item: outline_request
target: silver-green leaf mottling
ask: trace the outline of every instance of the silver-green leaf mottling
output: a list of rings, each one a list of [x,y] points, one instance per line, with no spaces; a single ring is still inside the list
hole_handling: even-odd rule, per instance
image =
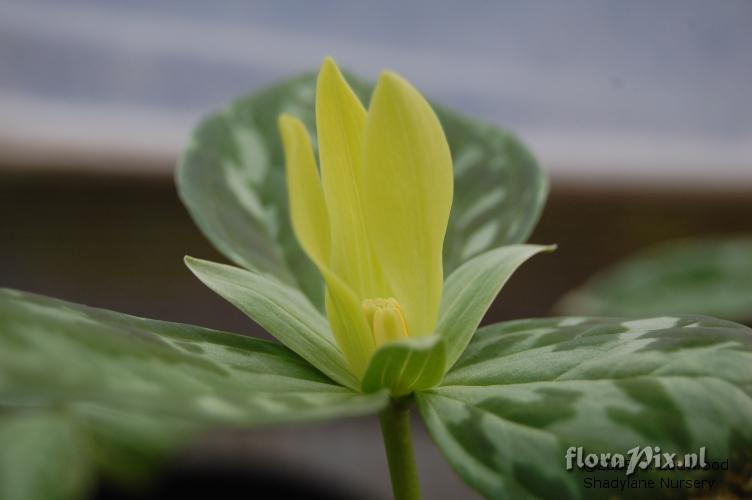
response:
[[[116,462],[115,469],[150,463],[148,457],[174,447],[200,430],[219,425],[246,425],[319,419],[374,413],[386,405],[387,395],[383,392],[365,395],[338,385],[284,346],[243,336],[193,326],[148,320],[11,290],[0,290],[0,446],[0,478],[17,475],[18,462],[2,454],[13,447],[29,447],[25,454],[13,452],[13,457],[28,467],[40,467],[62,485],[59,493],[81,491],[86,468],[88,451],[99,460]],[[23,492],[2,498],[29,500],[56,498],[47,494],[49,488],[40,477],[37,486],[14,479],[0,486]],[[59,476],[55,468],[75,467],[83,472],[71,471],[72,476]],[[49,433],[44,443],[22,437],[28,435]]]
[[[710,459],[729,460],[733,475],[743,469],[752,458],[752,329],[730,322],[704,317],[658,317],[638,320],[570,318],[511,321],[480,329],[440,387],[417,395],[420,408],[431,434],[455,469],[466,481],[490,498],[592,498],[608,497],[608,491],[583,488],[584,473],[565,470],[565,450],[570,446],[583,446],[586,452],[624,453],[636,446],[658,446],[665,451],[685,454],[705,445]],[[671,491],[653,490],[646,492],[626,491],[624,497],[669,496]],[[730,475],[714,474],[717,482],[730,483]],[[673,470],[674,479],[684,476]]]

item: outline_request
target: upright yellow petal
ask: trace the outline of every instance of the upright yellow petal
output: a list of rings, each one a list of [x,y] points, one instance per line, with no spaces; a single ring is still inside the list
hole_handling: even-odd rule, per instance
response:
[[[338,345],[343,352],[350,365],[353,373],[359,380],[364,374],[375,348],[374,338],[362,310],[360,299],[333,273],[324,271],[327,283],[326,304],[327,317]]]
[[[377,263],[373,257],[363,213],[361,196],[362,146],[366,115],[365,109],[331,58],[326,58],[323,63],[317,80],[316,103],[316,119],[323,189],[331,225],[332,247],[331,269],[347,283],[361,298],[385,295]]]
[[[298,240],[305,251],[318,267],[327,266],[330,257],[331,245],[329,218],[309,137],[304,124],[299,119],[283,114],[278,120],[286,161],[286,177],[292,226]]]
[[[362,311],[361,301],[349,287],[330,270],[328,263],[330,256],[331,241],[328,215],[309,137],[304,125],[301,121],[288,115],[282,115],[279,120],[279,124],[286,160],[286,174],[292,226],[297,238],[301,245],[320,270],[327,285],[326,303],[327,313],[336,340],[349,363],[354,374],[358,377],[362,376],[374,349],[373,338]]]
[[[442,248],[453,196],[453,175],[450,151],[440,123],[427,101],[406,81],[394,73],[384,71],[379,80],[371,100],[365,132],[362,179],[364,212],[374,251],[388,286],[404,311],[410,336],[431,335],[437,320],[443,282]]]

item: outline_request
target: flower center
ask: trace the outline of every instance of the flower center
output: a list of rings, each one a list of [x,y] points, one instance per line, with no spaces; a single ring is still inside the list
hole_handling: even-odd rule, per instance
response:
[[[362,308],[372,333],[377,348],[387,342],[403,339],[408,337],[408,331],[406,322],[401,308],[396,299],[390,297],[386,299],[381,298],[367,299],[362,302]]]

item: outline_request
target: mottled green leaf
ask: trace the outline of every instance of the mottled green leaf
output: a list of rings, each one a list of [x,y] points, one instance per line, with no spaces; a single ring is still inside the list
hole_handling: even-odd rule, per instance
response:
[[[176,179],[180,196],[200,229],[215,246],[233,262],[248,269],[270,274],[285,283],[301,289],[318,306],[323,305],[323,286],[318,272],[307,258],[296,241],[290,225],[284,174],[284,160],[277,128],[277,116],[285,111],[299,117],[310,127],[313,123],[314,74],[304,74],[238,100],[219,112],[206,118],[195,131],[191,142],[179,164]]]
[[[362,390],[367,393],[377,391],[383,388],[388,388],[393,396],[401,396],[416,391],[430,388],[439,384],[445,372],[446,360],[446,349],[445,342],[439,335],[430,337],[414,338],[385,344],[376,352],[370,362],[362,381]]]
[[[322,283],[317,271],[304,255],[295,239],[290,226],[284,178],[283,157],[276,121],[279,114],[285,111],[299,118],[315,133],[314,106],[315,74],[304,74],[241,99],[208,118],[198,127],[178,169],[177,182],[181,197],[204,234],[233,262],[243,267],[272,275],[284,283],[300,288],[318,308],[323,304]],[[500,245],[523,242],[537,221],[545,200],[547,184],[535,161],[522,144],[507,132],[437,107],[436,111],[446,131],[455,165],[455,194],[445,244],[445,270],[447,274],[468,258]],[[373,86],[351,76],[347,77],[364,102],[368,101]]]
[[[131,465],[133,456],[143,461],[148,454],[176,444],[196,431],[218,425],[246,425],[327,418],[376,412],[386,403],[387,393],[366,395],[349,390],[335,383],[284,346],[247,337],[192,326],[142,319],[10,290],[1,290],[0,295],[0,413],[12,419],[24,419],[26,414],[61,415],[61,424],[39,422],[39,427],[49,425],[61,441],[75,439],[67,434],[66,422],[73,422],[93,440],[96,458],[109,455],[118,462],[118,468]],[[69,460],[61,450],[59,465]],[[28,466],[33,466],[34,455],[30,450]],[[12,473],[12,469],[3,468],[0,475]]]
[[[46,414],[35,412],[23,412],[0,415],[0,497],[4,500],[70,500],[81,498],[85,491],[91,475],[90,464],[87,459],[88,445],[82,433],[72,421],[61,412],[50,411]]]
[[[417,395],[421,413],[435,441],[461,476],[482,493],[493,498],[555,498],[607,497],[616,493],[612,490],[584,488],[584,478],[596,474],[565,470],[565,452],[569,446],[583,446],[586,453],[625,453],[635,446],[658,446],[665,452],[684,454],[706,446],[709,460],[728,460],[732,472],[683,474],[679,471],[661,472],[666,478],[711,477],[726,484],[712,491],[694,492],[714,495],[730,485],[752,458],[752,330],[741,325],[705,317],[659,317],[641,320],[572,318],[511,321],[480,329],[440,387]],[[654,498],[679,493],[675,490],[626,491],[625,496]],[[623,470],[619,475],[605,476],[625,478]]]
[[[581,288],[566,296],[559,306],[560,310],[573,314],[629,316],[638,316],[648,314],[677,314],[698,313],[727,318],[747,323],[752,322],[752,237],[729,237],[725,238],[682,240],[662,244],[640,252],[593,277]]]
[[[247,423],[303,418],[337,411],[338,401],[346,407],[353,402],[372,403],[335,383],[287,348],[270,342],[193,326],[148,320],[13,291],[3,291],[0,296],[0,388],[3,402],[22,405],[74,400],[89,401],[192,418]]]
[[[515,270],[528,259],[539,252],[553,249],[553,247],[534,245],[509,245],[489,251],[473,258],[456,269],[447,279],[444,286],[439,320],[436,330],[447,342],[447,367],[451,367],[464,350],[494,299]]]
[[[468,259],[496,247],[525,242],[537,223],[544,206],[548,192],[547,180],[534,158],[522,143],[509,131],[452,112],[440,106],[434,106],[449,142],[454,164],[454,197],[444,245],[444,269],[446,276]]]
[[[213,290],[236,306],[281,342],[294,351],[320,370],[341,384],[353,388],[359,385],[349,370],[347,363],[338,347],[325,317],[307,301],[300,291],[282,283],[274,277],[230,266],[188,257],[185,262],[194,274]]]

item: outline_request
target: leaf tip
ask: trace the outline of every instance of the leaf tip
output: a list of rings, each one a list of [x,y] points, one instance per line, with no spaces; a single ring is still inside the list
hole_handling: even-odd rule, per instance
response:
[[[202,262],[201,259],[196,258],[189,255],[185,255],[183,258],[184,263],[189,269],[190,270],[195,273],[195,271],[199,264]]]

